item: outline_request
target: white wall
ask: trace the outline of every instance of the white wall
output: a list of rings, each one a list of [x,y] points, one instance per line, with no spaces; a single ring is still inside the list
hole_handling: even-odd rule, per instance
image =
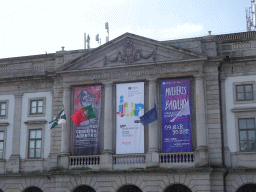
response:
[[[45,127],[45,131],[43,143],[44,147],[44,153],[42,158],[47,158],[50,152],[51,138],[51,130],[48,130],[47,126],[50,120],[51,122],[52,118],[51,114],[52,110],[52,93],[50,92],[40,92],[38,93],[26,93],[23,95],[22,104],[22,116],[21,129],[20,148],[20,155],[21,159],[26,159],[27,141],[28,143],[27,132],[27,126],[24,122],[28,121],[29,120],[38,120],[43,119],[47,121],[48,122],[44,125]],[[35,98],[38,97],[46,97],[46,107],[45,116],[39,117],[28,117],[28,103],[29,98]]]
[[[231,152],[235,152],[239,151],[236,146],[236,141],[240,140],[238,139],[236,135],[235,119],[235,115],[231,110],[236,107],[256,107],[256,103],[250,104],[234,104],[233,91],[233,83],[238,82],[256,81],[256,75],[252,75],[250,76],[246,76],[232,77],[228,77],[225,82],[225,93],[226,99],[225,97],[226,103],[226,113],[227,125],[227,129],[228,145]],[[256,97],[256,95],[253,96]]]
[[[9,159],[10,155],[11,156],[12,151],[12,147],[13,129],[14,111],[14,95],[0,95],[0,100],[8,100],[8,112],[7,119],[0,119],[0,122],[3,123],[9,123],[6,130],[7,130],[5,134],[6,134],[5,136],[6,140],[5,145],[5,159]]]

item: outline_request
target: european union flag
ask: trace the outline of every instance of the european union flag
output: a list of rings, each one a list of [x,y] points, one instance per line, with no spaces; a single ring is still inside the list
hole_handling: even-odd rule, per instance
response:
[[[141,121],[141,122],[144,126],[149,124],[150,123],[151,123],[157,120],[158,119],[157,117],[157,113],[156,106],[155,104],[154,108],[153,108],[143,115],[144,116],[139,117]]]

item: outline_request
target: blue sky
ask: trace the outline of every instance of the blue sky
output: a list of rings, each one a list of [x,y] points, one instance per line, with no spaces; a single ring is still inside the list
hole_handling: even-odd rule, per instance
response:
[[[245,8],[251,5],[251,0],[76,0],[68,1],[64,0],[60,1],[33,1],[26,0],[20,1],[2,1],[0,8],[0,58],[14,57],[21,56],[51,53],[61,50],[62,45],[67,50],[84,49],[84,33],[90,34],[91,40],[91,49],[100,45],[95,41],[95,37],[98,32],[103,45],[106,40],[107,33],[105,29],[105,22],[109,22],[110,41],[126,32],[128,32],[161,41],[166,40],[205,36],[211,31],[213,35],[241,32],[246,32]]]

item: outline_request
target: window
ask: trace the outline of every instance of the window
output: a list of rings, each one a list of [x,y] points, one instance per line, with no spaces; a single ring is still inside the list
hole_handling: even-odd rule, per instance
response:
[[[0,115],[1,117],[5,117],[7,112],[6,113],[7,105],[6,107],[6,102],[0,102]]]
[[[253,85],[251,84],[247,85],[237,85],[236,88],[236,95],[237,101],[242,101],[253,100]]]
[[[41,129],[39,130],[29,130],[29,155],[28,153],[29,158],[40,158],[41,156],[42,139],[42,131]]]
[[[255,118],[240,118],[238,119],[239,137],[240,147],[240,151],[255,151]]]
[[[31,101],[30,106],[30,114],[42,114],[43,112],[43,102],[44,104],[43,100],[31,100],[30,103]]]
[[[4,147],[4,133],[2,130],[0,133],[0,159],[3,159]]]

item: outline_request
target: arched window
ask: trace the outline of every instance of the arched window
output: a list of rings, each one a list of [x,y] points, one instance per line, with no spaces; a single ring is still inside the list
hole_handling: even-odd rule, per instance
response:
[[[236,191],[239,192],[256,192],[256,184],[247,184],[242,186]]]
[[[170,186],[163,192],[192,192],[189,188],[184,185],[180,184],[175,184]]]
[[[44,192],[42,190],[37,187],[30,187],[26,189],[25,188],[24,192]]]
[[[117,191],[120,192],[141,192],[143,191],[136,186],[132,185],[127,185],[122,187]]]
[[[88,186],[84,185],[82,186],[80,186],[76,188],[73,192],[97,192],[92,188]]]

